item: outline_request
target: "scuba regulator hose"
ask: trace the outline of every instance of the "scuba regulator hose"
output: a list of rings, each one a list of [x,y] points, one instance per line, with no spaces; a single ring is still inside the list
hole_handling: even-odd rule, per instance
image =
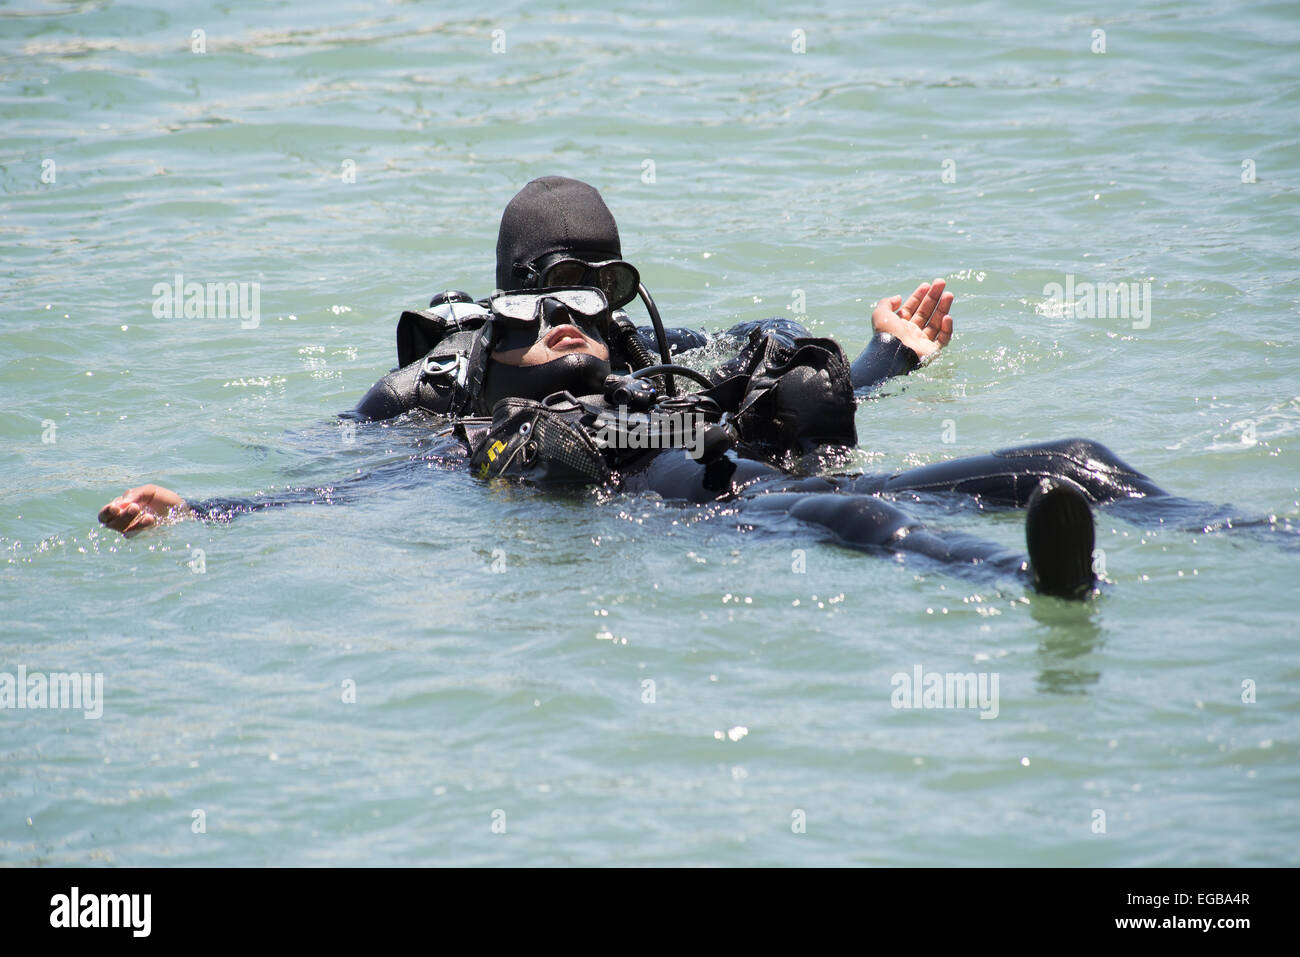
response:
[[[638,411],[645,411],[656,407],[698,411],[699,403],[703,402],[721,414],[715,399],[699,393],[682,396],[665,396],[661,398],[658,384],[650,381],[651,377],[668,377],[672,372],[699,383],[707,390],[714,385],[704,374],[685,366],[670,363],[648,365],[624,375],[612,374],[605,379],[604,392],[606,400],[615,405],[624,405]]]
[[[693,369],[677,364],[666,363],[644,367],[631,372],[631,378],[640,378],[668,373],[674,373],[679,374],[700,384],[706,389],[710,388],[714,385],[705,375]]]
[[[645,346],[638,333],[635,325],[629,317],[625,315],[612,321],[617,343],[628,358],[632,369],[637,370],[649,367],[656,364],[654,357]]]
[[[658,367],[662,369],[671,367],[679,369],[682,367],[672,367],[670,351],[664,326],[656,305],[644,283],[638,283],[638,294],[644,304],[651,319],[655,332],[657,344],[663,365]],[[676,396],[677,392],[672,376],[665,376],[665,391],[670,396]],[[712,384],[706,382],[706,387]],[[647,352],[642,348],[642,353]]]

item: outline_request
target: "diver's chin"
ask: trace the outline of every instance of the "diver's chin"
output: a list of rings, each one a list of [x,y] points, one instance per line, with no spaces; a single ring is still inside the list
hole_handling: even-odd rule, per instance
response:
[[[554,393],[567,391],[575,396],[602,394],[605,380],[611,370],[609,361],[585,351],[572,351],[539,364],[528,366],[513,366],[489,360],[481,395],[484,410],[489,411],[503,398],[520,398],[538,401]]]

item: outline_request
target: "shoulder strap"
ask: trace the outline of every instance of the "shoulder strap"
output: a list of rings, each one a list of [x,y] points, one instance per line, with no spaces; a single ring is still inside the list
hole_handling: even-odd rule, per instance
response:
[[[420,362],[417,383],[421,405],[431,411],[454,416],[474,415],[477,411],[490,350],[487,339],[489,331],[481,325],[476,329],[461,329],[446,336],[430,349]]]

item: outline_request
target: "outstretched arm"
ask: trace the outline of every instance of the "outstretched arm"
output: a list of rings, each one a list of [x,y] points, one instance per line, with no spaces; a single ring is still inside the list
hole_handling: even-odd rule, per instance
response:
[[[153,484],[131,488],[105,505],[98,514],[99,521],[107,527],[130,537],[152,527],[188,519],[227,522],[241,514],[288,506],[318,505],[331,506],[356,501],[364,495],[374,495],[398,489],[423,486],[429,482],[429,469],[456,471],[464,469],[467,452],[460,439],[443,431],[429,433],[426,426],[417,425],[412,432],[417,436],[418,454],[402,454],[369,464],[365,471],[351,467],[347,476],[337,482],[323,483],[313,482],[283,486],[242,497],[223,497],[187,500],[172,490]]]
[[[955,296],[945,290],[946,283],[942,278],[919,285],[905,303],[900,295],[879,300],[872,315],[873,338],[850,368],[853,388],[860,393],[874,387],[886,379],[908,373],[949,343],[953,335],[953,319],[950,312]],[[810,334],[801,325],[787,318],[773,318],[742,323],[729,329],[724,336],[744,341],[754,329],[777,334],[792,343],[794,338]],[[672,354],[704,346],[711,337],[694,330],[671,328],[667,330]],[[720,377],[735,373],[743,363],[731,360],[714,372]],[[651,352],[656,350],[652,328],[645,327],[638,330]]]
[[[851,373],[854,390],[865,391],[893,376],[909,373],[928,357],[933,355],[950,342],[953,334],[953,317],[949,314],[954,298],[953,294],[945,291],[945,280],[937,279],[932,283],[920,284],[904,304],[901,296],[893,296],[879,301],[872,315],[874,337],[852,365]]]
[[[354,476],[338,486],[316,487],[294,487],[279,489],[253,497],[204,499],[200,501],[187,501],[174,491],[152,484],[130,489],[106,505],[99,513],[99,521],[109,528],[131,537],[149,528],[188,519],[228,522],[238,514],[294,505],[335,505],[351,500],[355,495],[354,483],[371,475]]]
[[[99,513],[99,521],[109,528],[121,532],[127,537],[132,537],[142,531],[161,524],[170,524],[186,519],[228,521],[239,513],[297,504],[333,504],[340,496],[332,489],[310,488],[294,488],[281,490],[255,498],[219,498],[187,503],[177,492],[152,484],[132,488],[107,504]]]
[[[130,489],[105,505],[98,515],[98,520],[107,527],[130,537],[163,521],[176,521],[194,515],[185,501],[174,491],[152,484],[148,484]]]

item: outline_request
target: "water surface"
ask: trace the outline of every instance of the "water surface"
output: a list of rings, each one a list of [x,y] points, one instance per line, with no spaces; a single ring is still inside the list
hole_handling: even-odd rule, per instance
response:
[[[395,316],[445,287],[488,293],[499,211],[527,179],[558,172],[600,187],[618,219],[624,244],[671,323],[712,329],[805,306],[809,327],[859,349],[874,300],[942,275],[957,295],[957,338],[943,357],[860,407],[861,467],[890,470],[1033,440],[1081,434],[1101,441],[1172,491],[1291,523],[1300,520],[1300,392],[1297,387],[1300,18],[1290,3],[1037,4],[995,0],[945,10],[911,2],[865,13],[850,4],[615,5],[598,12],[507,2],[492,16],[443,4],[231,4],[200,14],[167,2],[0,5],[0,238],[4,296],[0,436],[0,670],[103,672],[103,718],[56,710],[0,711],[0,863],[17,864],[1295,865],[1299,833],[1296,552],[1285,534],[1201,534],[1098,514],[1109,584],[1084,606],[817,543],[796,526],[757,534],[652,501],[490,487],[428,461],[428,426],[412,421],[342,432],[335,418],[393,365]],[[266,511],[222,526],[188,523],[126,541],[95,526],[97,508],[124,488],[152,480],[197,498],[342,483],[374,474],[340,504]],[[999,674],[999,712],[893,709],[892,675],[924,670]],[[153,287],[186,280],[259,283],[261,320],[154,318]],[[1067,279],[1150,284],[1150,320],[1066,315],[1043,290]],[[929,505],[925,520],[1020,547],[1022,515]]]

